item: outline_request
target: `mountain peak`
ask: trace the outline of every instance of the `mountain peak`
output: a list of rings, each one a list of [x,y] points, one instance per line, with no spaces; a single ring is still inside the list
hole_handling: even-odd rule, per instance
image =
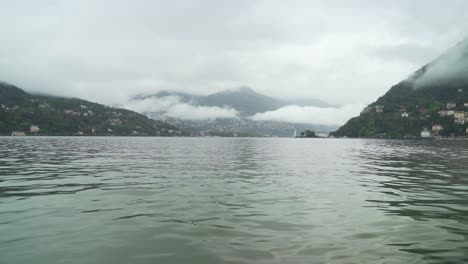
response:
[[[247,93],[256,93],[253,89],[247,86],[242,86],[236,89],[236,90],[240,92]]]
[[[251,88],[247,86],[242,86],[237,88],[231,89],[229,89],[223,90],[217,93],[224,94],[259,94]]]

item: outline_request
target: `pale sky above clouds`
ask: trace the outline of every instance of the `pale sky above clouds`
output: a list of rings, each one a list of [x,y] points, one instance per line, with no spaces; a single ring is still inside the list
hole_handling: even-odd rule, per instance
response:
[[[206,94],[224,89],[246,85],[261,93],[277,97],[296,98],[319,98],[332,104],[347,105],[360,105],[369,103],[424,64],[468,36],[468,0],[412,0],[301,1],[261,0],[200,0],[192,1],[124,0],[37,1],[2,1],[0,11],[0,79],[22,87],[29,91],[79,97],[106,104],[125,104],[129,95],[169,90]]]

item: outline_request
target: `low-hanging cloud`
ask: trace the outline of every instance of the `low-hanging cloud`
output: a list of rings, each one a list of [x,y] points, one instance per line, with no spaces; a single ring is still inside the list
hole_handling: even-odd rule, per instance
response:
[[[175,118],[189,120],[210,120],[217,119],[238,118],[238,111],[232,108],[224,107],[199,106],[188,103],[182,102],[180,98],[176,96],[167,96],[165,97],[152,97],[141,100],[132,100],[127,103],[123,107],[137,112],[146,114],[155,113],[163,117]]]
[[[273,111],[269,111],[262,113],[258,113],[251,117],[252,120],[261,121],[276,121],[294,123],[309,124],[332,125],[342,125],[350,118],[359,114],[359,112],[363,109],[364,105],[357,104],[355,105],[347,105],[337,108],[330,107],[324,108],[312,106],[304,106],[290,105]]]
[[[468,38],[463,41],[456,46],[451,49],[434,61],[426,66],[425,70],[422,74],[418,76],[417,73],[413,78],[415,88],[421,88],[434,83],[438,83],[443,82],[447,80],[453,80],[468,81]]]

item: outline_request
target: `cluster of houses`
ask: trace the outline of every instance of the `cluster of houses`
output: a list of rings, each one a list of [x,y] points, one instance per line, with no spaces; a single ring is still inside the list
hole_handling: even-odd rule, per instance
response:
[[[453,116],[454,120],[455,123],[459,124],[463,124],[468,123],[468,112],[464,111],[460,111],[454,110],[457,108],[457,104],[451,102],[446,104],[446,109],[439,111],[438,114],[442,117],[444,117]],[[468,108],[468,102],[463,104],[464,108]]]
[[[459,110],[455,110],[457,109],[457,104],[453,102],[449,102],[448,104],[447,102],[445,109],[438,111],[439,116],[444,117],[453,117],[454,123],[463,125],[464,123],[468,124],[468,112]],[[440,124],[434,124],[431,131],[425,128],[421,131],[421,137],[424,138],[429,138],[433,136],[434,135],[438,135],[445,128]],[[463,108],[468,108],[468,102],[463,104]],[[468,127],[465,132],[468,134]],[[458,108],[459,109],[462,107]]]
[[[468,101],[462,104],[458,104],[454,102],[448,102],[442,110],[438,111],[439,117],[453,117],[453,123],[463,125],[468,123],[468,111],[466,111],[468,108]],[[421,132],[421,138],[427,138],[432,137],[439,134],[445,128],[440,124],[433,124],[432,129],[424,128]],[[367,114],[372,112],[379,113],[383,113],[384,109],[384,105],[377,105],[364,108],[361,114]],[[424,108],[418,108],[417,111],[419,119],[423,120],[430,117],[428,109]],[[409,118],[410,114],[406,107],[402,106],[400,109],[400,116],[403,118]],[[468,134],[468,127],[465,132]]]

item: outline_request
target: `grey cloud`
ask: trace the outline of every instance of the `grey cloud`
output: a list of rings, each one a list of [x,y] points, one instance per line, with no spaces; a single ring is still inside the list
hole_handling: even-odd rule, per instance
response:
[[[41,1],[18,0],[3,2],[0,11],[0,36],[0,78],[31,91],[78,97],[112,105],[125,103],[130,95],[140,93],[152,93],[162,90],[175,90],[201,94],[247,85],[264,94],[291,99],[304,98],[318,98],[333,104],[367,104],[382,94],[392,85],[405,78],[412,72],[464,37],[468,28],[468,2],[459,0],[447,2],[437,1],[380,1],[362,0],[350,2],[336,1],[202,0],[198,1],[126,0]]]
[[[338,108],[328,107],[330,108],[325,108],[309,106],[303,106],[291,105],[272,111],[262,113],[258,113],[250,118],[257,121],[272,121],[287,122],[305,124],[337,125],[342,125],[350,118],[359,114],[359,112],[363,109],[364,105],[356,104],[358,105],[346,105]]]
[[[432,83],[438,83],[443,82],[446,80],[459,79],[468,82],[468,38],[462,42],[457,45],[444,54],[426,66],[423,72],[419,74],[415,74],[412,79],[415,84],[415,88],[420,88]]]

